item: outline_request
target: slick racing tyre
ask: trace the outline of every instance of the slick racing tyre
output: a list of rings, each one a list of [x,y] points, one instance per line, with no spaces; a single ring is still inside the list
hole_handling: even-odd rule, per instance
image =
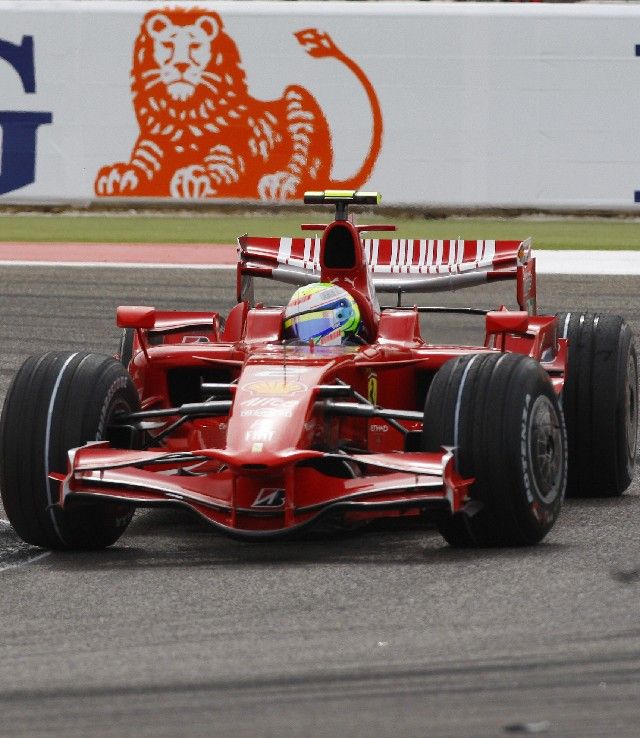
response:
[[[633,476],[636,456],[638,423],[638,378],[637,357],[631,330],[621,317],[600,314],[558,313],[558,337],[569,339],[568,366],[562,397],[562,401],[567,428],[569,451],[568,494],[572,496],[605,497],[619,496],[628,488]]]
[[[122,365],[115,358],[84,352],[51,352],[25,360],[8,390],[0,420],[0,480],[5,511],[16,532],[28,543],[51,549],[100,549],[114,543],[125,530],[133,514],[133,508],[106,502],[83,503],[63,508],[58,507],[59,483],[47,477],[51,471],[66,473],[68,464],[67,450],[105,438],[115,413],[139,410],[139,397],[131,379]]]
[[[455,515],[445,514],[437,520],[439,531],[451,546],[520,546],[538,543],[552,527],[560,511],[565,491],[567,470],[566,434],[562,412],[547,374],[534,359],[517,354],[484,353],[467,355],[449,361],[436,373],[426,398],[422,444],[423,450],[436,451],[445,446],[454,447],[457,472],[464,478],[474,478],[466,510]]]
[[[135,330],[131,328],[124,328],[122,331],[118,352],[115,356],[126,369],[129,365],[133,357],[134,342],[136,334]]]

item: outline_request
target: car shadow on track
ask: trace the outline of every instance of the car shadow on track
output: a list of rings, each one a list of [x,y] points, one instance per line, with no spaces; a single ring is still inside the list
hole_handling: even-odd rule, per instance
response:
[[[452,564],[459,562],[502,560],[518,560],[523,557],[553,556],[567,547],[562,543],[546,542],[534,547],[505,549],[474,549],[462,550],[449,547],[435,530],[413,525],[383,525],[369,526],[355,531],[325,532],[310,530],[304,537],[256,542],[237,541],[219,533],[187,512],[179,510],[155,510],[139,514],[119,543],[107,550],[95,552],[55,552],[47,561],[50,566],[64,570],[106,570],[140,568],[212,568],[225,566],[246,567],[265,567],[274,566],[302,567],[311,564],[326,564],[392,566]]]

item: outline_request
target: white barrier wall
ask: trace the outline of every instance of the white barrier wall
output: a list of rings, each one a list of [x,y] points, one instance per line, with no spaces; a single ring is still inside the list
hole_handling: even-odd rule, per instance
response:
[[[213,2],[179,3],[182,14],[175,12],[176,3],[0,0],[0,118],[1,136],[0,203],[141,197],[298,199],[303,189],[340,185],[381,190],[385,203],[456,207],[593,208],[640,209],[640,5],[528,5],[514,4]],[[132,67],[136,83],[135,101],[131,89]],[[236,49],[246,78],[233,56]]]

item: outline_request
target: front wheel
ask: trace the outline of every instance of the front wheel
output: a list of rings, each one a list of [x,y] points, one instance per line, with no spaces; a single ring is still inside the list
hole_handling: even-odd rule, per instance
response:
[[[475,479],[470,490],[471,499],[462,512],[443,515],[438,521],[439,531],[451,546],[517,546],[534,544],[542,540],[558,518],[565,491],[567,470],[567,444],[563,415],[549,378],[537,362],[523,355],[502,353],[484,353],[463,356],[449,361],[436,373],[426,398],[422,444],[424,450],[435,451],[445,446],[454,447],[457,471],[462,477]]]
[[[53,549],[99,549],[111,545],[122,535],[133,515],[133,508],[109,502],[83,503],[63,508],[59,507],[59,484],[47,476],[52,472],[67,473],[68,451],[87,442],[107,438],[109,427],[116,414],[132,412],[139,408],[139,397],[130,377],[121,363],[110,357],[84,352],[50,352],[45,354],[28,358],[17,373],[8,391],[0,420],[0,478],[4,508],[11,523],[20,537],[30,544]]]

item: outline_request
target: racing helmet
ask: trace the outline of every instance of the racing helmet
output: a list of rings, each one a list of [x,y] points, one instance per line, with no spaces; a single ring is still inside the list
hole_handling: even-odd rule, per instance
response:
[[[285,339],[302,341],[306,343],[310,341],[320,345],[340,345],[350,338],[359,334],[362,325],[359,308],[353,297],[341,287],[327,283],[302,286],[294,292],[285,310],[284,331]]]

